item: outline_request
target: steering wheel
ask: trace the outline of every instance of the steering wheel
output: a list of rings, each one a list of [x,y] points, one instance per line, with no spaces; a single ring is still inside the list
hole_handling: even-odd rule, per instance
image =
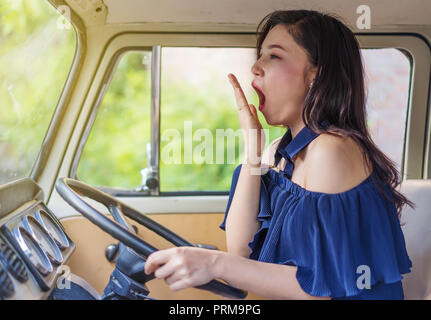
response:
[[[176,246],[190,246],[194,247],[194,245],[168,229],[111,196],[110,195],[80,181],[69,178],[59,178],[56,183],[55,187],[57,191],[67,203],[100,228],[140,255],[145,259],[152,253],[158,250],[136,235],[135,231],[124,216],[130,218],[159,235]],[[206,284],[194,287],[204,290],[226,297],[236,299],[243,299],[247,296],[247,292],[234,287],[217,280],[212,280]],[[115,221],[110,219],[83,199],[84,196],[104,205],[109,210]]]

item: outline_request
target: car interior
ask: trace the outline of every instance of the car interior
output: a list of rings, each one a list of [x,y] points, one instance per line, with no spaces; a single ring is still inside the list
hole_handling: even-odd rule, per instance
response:
[[[402,277],[405,299],[430,300],[431,294],[431,1],[371,0],[364,6],[350,0],[266,0],[173,1],[135,0],[2,0],[0,7],[0,84],[0,298],[6,300],[44,300],[53,298],[53,293],[72,284],[84,289],[88,299],[101,299],[110,277],[117,277],[134,294],[128,298],[145,297],[167,300],[265,299],[251,292],[246,292],[217,279],[203,286],[172,292],[164,281],[142,274],[145,258],[154,251],[175,246],[190,246],[227,251],[225,233],[219,227],[224,217],[233,171],[241,158],[241,151],[236,145],[235,130],[240,129],[227,73],[236,73],[250,102],[260,101],[250,84],[253,76],[250,70],[256,55],[256,28],[262,17],[275,10],[306,9],[337,14],[351,29],[360,43],[367,81],[367,124],[376,143],[395,163],[401,174],[399,190],[415,204],[415,208],[405,207],[401,219],[408,254],[413,264],[412,272]],[[268,143],[283,135],[284,128],[265,125]],[[204,139],[212,139],[210,151],[199,146]],[[124,280],[115,270],[128,275]]]

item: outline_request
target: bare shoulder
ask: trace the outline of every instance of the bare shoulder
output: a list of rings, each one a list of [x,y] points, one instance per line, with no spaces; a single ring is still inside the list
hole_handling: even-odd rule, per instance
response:
[[[323,133],[313,140],[307,148],[305,160],[305,188],[311,191],[330,193],[337,193],[346,191],[351,189],[358,185],[368,177],[372,170],[371,168],[367,168],[363,150],[359,144],[350,137],[335,134]]]

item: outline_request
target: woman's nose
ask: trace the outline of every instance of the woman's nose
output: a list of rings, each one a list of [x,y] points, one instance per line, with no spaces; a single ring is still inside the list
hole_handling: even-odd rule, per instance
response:
[[[252,74],[256,76],[263,76],[264,73],[262,68],[259,64],[259,61],[256,61],[253,65],[251,69]]]

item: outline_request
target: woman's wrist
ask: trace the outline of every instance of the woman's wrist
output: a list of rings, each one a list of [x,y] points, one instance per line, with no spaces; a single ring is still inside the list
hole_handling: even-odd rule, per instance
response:
[[[259,162],[259,164],[254,164],[244,163],[242,164],[243,170],[244,170],[248,173],[247,174],[255,176],[261,176],[262,174],[262,166]]]
[[[255,163],[251,163],[247,161],[244,161],[242,165],[245,166],[249,167],[250,168],[260,168],[262,164],[260,163],[262,162]]]
[[[256,165],[245,163],[242,164],[242,165],[247,171],[249,173],[253,175],[263,175],[267,173],[273,166],[271,166],[265,163],[260,163]]]
[[[222,279],[223,277],[226,261],[228,258],[229,254],[225,252],[216,250],[218,251],[213,251],[214,256],[213,257],[211,265],[211,271],[215,279]]]

